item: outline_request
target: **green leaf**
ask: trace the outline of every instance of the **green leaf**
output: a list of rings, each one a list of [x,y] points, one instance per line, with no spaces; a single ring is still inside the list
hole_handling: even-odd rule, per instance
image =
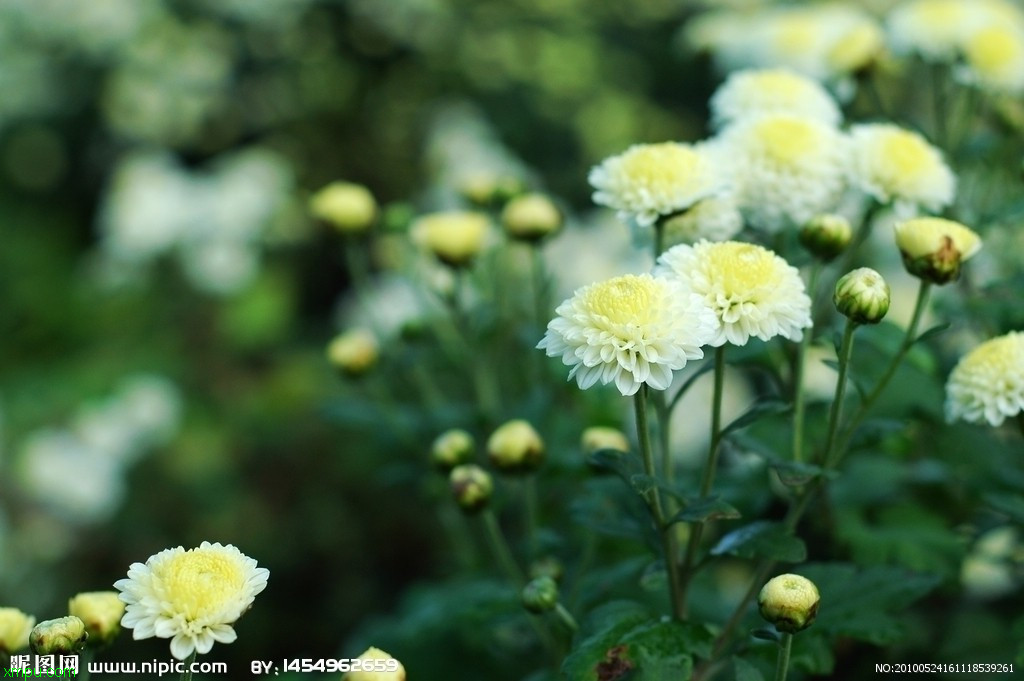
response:
[[[958,574],[965,551],[961,538],[949,528],[946,519],[910,502],[877,509],[846,509],[837,515],[837,536],[849,544],[853,559],[859,564],[898,564],[910,569],[942,573],[949,578]]]
[[[764,417],[784,413],[792,408],[792,404],[784,400],[772,399],[764,399],[756,404],[725,427],[722,431],[721,436],[724,437],[730,433],[748,426]]]
[[[932,327],[919,335],[913,340],[914,344],[923,342],[944,332],[949,329],[952,325],[951,323],[943,323]]]
[[[685,507],[669,519],[667,524],[682,522],[690,523],[721,519],[736,519],[741,517],[740,511],[717,496],[697,498],[687,503]]]
[[[634,474],[630,476],[628,481],[633,490],[642,496],[646,496],[651,490],[659,486],[653,477],[645,474]]]
[[[734,681],[764,681],[764,677],[759,669],[752,664],[741,658],[733,656],[732,661],[734,671],[733,674]]]
[[[838,472],[833,470],[827,471],[816,465],[800,462],[779,460],[771,463],[770,467],[775,470],[781,482],[787,486],[798,487],[805,485],[821,475],[830,478],[837,477]]]
[[[913,572],[902,568],[889,566],[876,566],[863,569],[848,563],[814,563],[801,566],[799,573],[815,583],[821,595],[821,600],[817,618],[812,628],[833,637],[846,636],[877,645],[890,645],[901,639],[910,622],[905,613],[908,606],[934,589],[941,581],[938,575]]]
[[[757,639],[769,641],[776,643],[780,641],[780,634],[773,628],[760,628],[751,632],[751,636]]]
[[[1012,494],[995,492],[984,495],[984,501],[994,509],[1005,514],[1018,523],[1024,523],[1024,499],[1018,494]]]
[[[806,547],[803,541],[780,523],[765,521],[756,521],[750,524],[737,529],[723,536],[710,552],[713,555],[733,555],[745,558],[763,557],[786,562],[800,562],[806,559]]]
[[[588,455],[586,461],[593,468],[601,472],[608,472],[616,474],[628,483],[631,475],[639,472],[639,465],[635,458],[617,449],[600,449]]]

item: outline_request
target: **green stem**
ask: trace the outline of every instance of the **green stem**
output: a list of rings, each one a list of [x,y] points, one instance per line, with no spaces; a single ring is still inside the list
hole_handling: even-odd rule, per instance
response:
[[[191,655],[184,661],[184,670],[181,676],[181,681],[192,681],[192,673],[191,668],[196,659],[198,651],[194,649]]]
[[[821,460],[824,466],[831,467],[834,462],[834,448],[843,406],[848,378],[848,371],[852,352],[854,332],[858,325],[853,320],[847,319],[838,355],[838,377],[834,396],[830,411],[826,441]]]
[[[1022,435],[1024,435],[1024,412],[1018,412],[1016,419],[1017,423]]]
[[[75,678],[78,681],[89,681],[91,675],[89,669],[89,663],[95,658],[95,651],[93,648],[87,647],[78,655],[78,672]]]
[[[548,321],[548,309],[546,297],[547,281],[542,252],[539,243],[530,243],[528,246],[530,253],[534,311],[536,326],[541,330],[545,329]]]
[[[775,681],[786,681],[787,676],[793,637],[793,634],[787,632],[782,634],[776,668]]]
[[[565,625],[568,629],[574,632],[578,630],[578,625],[575,619],[563,605],[560,602],[555,604],[555,612],[558,617]]]
[[[538,552],[537,539],[539,523],[539,516],[536,475],[530,474],[523,481],[524,518],[529,558],[535,558]]]
[[[664,223],[667,218],[663,217],[655,222],[653,226],[654,232],[653,251],[654,261],[656,262],[662,253],[664,245]]]
[[[920,283],[912,318],[899,349],[890,362],[884,373],[870,393],[865,397],[850,420],[841,444],[836,450],[835,455],[837,459],[845,454],[856,431],[869,411],[895,374],[905,356],[916,340],[917,330],[926,308],[931,284],[922,279]]]
[[[508,579],[518,588],[522,588],[526,582],[526,577],[516,562],[501,529],[496,516],[492,510],[486,508],[481,514],[483,519],[487,536],[496,560]]]
[[[646,398],[647,394],[647,385],[641,385],[640,390],[636,393],[634,402],[636,418],[636,428],[645,472],[654,482],[644,496],[654,516],[657,531],[661,540],[666,571],[668,576],[672,614],[675,618],[681,619],[683,615],[679,575],[676,563],[677,552],[674,529],[666,524],[659,490],[656,483],[657,477],[649,435]]]
[[[813,335],[813,328],[806,329],[799,346],[794,373],[794,408],[793,431],[793,446],[792,453],[794,462],[801,462],[803,458],[804,428],[805,418],[806,394],[804,387],[804,381],[806,358]],[[808,279],[808,290],[814,295],[821,270],[820,262],[815,262],[810,271]]]
[[[471,377],[478,406],[485,421],[494,421],[500,409],[500,392],[491,369],[490,364],[482,354],[483,345],[474,342],[471,326],[469,322],[467,284],[468,273],[462,268],[458,268],[454,271],[455,279],[455,287],[450,302],[453,318],[458,332],[462,339],[470,369]]]
[[[670,438],[670,412],[665,391],[657,391],[654,396],[653,401],[658,423],[658,444],[661,461],[661,470],[663,479],[667,485],[671,486],[674,481],[674,468],[671,455]]]
[[[710,440],[708,454],[703,473],[700,489],[700,498],[708,497],[713,485],[720,447],[721,433],[721,412],[724,382],[725,358],[725,345],[715,348],[714,386]],[[687,593],[695,572],[694,564],[706,521],[698,521],[692,525],[684,555],[682,569],[682,583],[680,596],[683,617],[686,613],[687,603]]]

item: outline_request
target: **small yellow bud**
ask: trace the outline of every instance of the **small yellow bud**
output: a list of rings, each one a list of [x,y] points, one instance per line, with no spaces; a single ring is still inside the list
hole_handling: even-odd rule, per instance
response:
[[[376,363],[379,355],[379,346],[375,335],[366,328],[357,328],[338,335],[329,344],[327,348],[327,356],[330,363],[337,368],[350,375],[357,375],[365,373]]]
[[[554,609],[558,602],[559,590],[556,581],[548,576],[543,576],[532,579],[521,591],[521,602],[528,611],[535,613],[540,613]]]
[[[374,223],[378,210],[377,204],[371,192],[365,186],[344,182],[333,182],[315,193],[310,201],[310,210],[313,216],[329,224],[342,233],[358,233],[367,231]]]
[[[61,618],[40,622],[32,629],[29,640],[30,646],[33,652],[38,655],[67,654],[77,653],[83,648],[88,637],[84,622],[76,616],[68,616]]]
[[[800,243],[813,255],[825,262],[829,262],[846,249],[852,238],[852,230],[849,222],[845,217],[835,214],[822,214],[813,218],[804,225],[799,234]]]
[[[542,194],[533,193],[516,197],[507,203],[501,214],[501,222],[507,234],[513,238],[530,242],[538,241],[559,231],[564,221],[562,214],[550,198]]]
[[[489,473],[479,466],[474,464],[463,464],[452,469],[449,475],[449,482],[452,493],[456,501],[463,510],[469,513],[480,511],[487,505],[493,492],[493,481]]]
[[[505,423],[493,432],[487,443],[488,458],[494,467],[505,472],[527,472],[535,470],[543,461],[545,452],[543,441],[535,429],[525,420],[517,419]]]
[[[882,276],[875,270],[866,267],[853,270],[839,279],[835,287],[833,299],[838,311],[852,321],[861,324],[876,324],[882,320],[887,313],[890,305],[890,288]]]
[[[459,188],[460,193],[470,202],[477,206],[486,208],[496,204],[500,204],[521,193],[524,189],[522,181],[518,178],[508,175],[498,175],[491,173],[481,172],[463,180]]]
[[[441,434],[434,440],[431,450],[431,458],[436,467],[444,471],[449,471],[456,466],[470,462],[474,457],[475,443],[474,438],[467,431],[460,429],[451,429]]]
[[[938,284],[944,284],[956,280],[959,276],[962,263],[976,254],[981,247],[980,237],[973,231],[960,223],[942,218],[923,217],[906,220],[895,225],[895,238],[905,266],[909,273],[923,280]]]
[[[14,653],[28,646],[30,634],[36,619],[15,608],[9,607],[0,608],[0,653]]]
[[[374,647],[370,647],[356,659],[359,660],[359,669],[353,669],[342,676],[343,681],[406,681],[406,674],[403,665],[389,654],[384,651]]]
[[[545,556],[534,561],[530,564],[528,572],[531,579],[541,577],[549,577],[557,582],[561,580],[564,575],[564,566],[560,560],[553,556]]]
[[[594,426],[584,430],[581,436],[581,446],[585,454],[589,454],[604,449],[611,449],[623,452],[628,452],[630,448],[628,438],[622,431],[615,428],[600,426]]]
[[[111,591],[87,592],[78,594],[69,600],[68,609],[69,614],[82,620],[88,634],[88,646],[97,647],[110,643],[119,633],[121,629],[120,622],[127,604],[120,600],[118,592]]]
[[[759,608],[763,618],[774,624],[780,632],[795,633],[811,625],[817,614],[820,597],[818,590],[814,583],[804,577],[793,574],[782,574],[768,581],[761,590],[758,599]]]
[[[451,211],[431,214],[418,218],[411,226],[411,237],[415,243],[431,252],[444,263],[452,267],[467,266],[484,247],[489,225],[487,216],[481,213],[465,211]]]

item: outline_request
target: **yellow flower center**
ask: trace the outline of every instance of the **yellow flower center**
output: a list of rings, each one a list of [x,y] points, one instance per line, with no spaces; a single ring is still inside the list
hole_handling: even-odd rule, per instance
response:
[[[921,170],[932,164],[932,158],[928,144],[917,135],[905,130],[893,129],[885,136],[883,142],[885,149],[887,161],[888,174],[895,178],[917,175]]]
[[[698,153],[688,147],[675,143],[666,143],[646,145],[626,154],[622,160],[622,170],[636,184],[662,190],[678,187],[684,187],[692,183],[700,168],[702,159]]]
[[[959,370],[973,374],[982,373],[993,378],[1014,375],[1021,375],[1024,371],[1024,334],[1011,333],[1005,336],[992,339],[981,344],[972,351],[965,357]]]
[[[773,288],[781,282],[782,272],[775,262],[772,252],[754,244],[739,242],[725,242],[716,245],[708,254],[708,260],[711,276],[718,282],[727,297],[737,296],[746,299],[753,293],[765,287]]]
[[[751,80],[752,89],[782,99],[790,101],[798,101],[806,95],[808,88],[806,81],[788,72],[779,70],[758,72]]]
[[[780,22],[776,45],[782,54],[797,55],[806,54],[816,44],[820,30],[813,17],[801,14],[787,17]]]
[[[165,589],[164,597],[173,604],[176,612],[180,612],[188,620],[194,620],[209,612],[218,610],[237,596],[244,586],[245,575],[240,564],[229,556],[218,551],[199,548],[177,554],[161,566],[158,575]]]
[[[1021,52],[1024,47],[1021,42],[1012,32],[1001,26],[991,26],[974,33],[965,48],[967,59],[973,68],[983,75],[991,76],[1000,73],[1020,59]]]
[[[929,30],[941,29],[946,30],[952,29],[960,25],[964,18],[963,3],[959,0],[936,0],[932,2],[922,2],[917,5],[916,19]]]
[[[652,299],[656,296],[655,288],[656,284],[653,278],[634,275],[624,275],[593,286],[587,291],[583,302],[586,309],[594,314],[605,317],[611,322],[617,324],[643,324],[650,318]]]
[[[875,58],[881,50],[884,42],[883,35],[878,27],[870,23],[862,23],[844,34],[833,46],[827,54],[827,59],[831,67],[842,72],[850,72],[855,71],[865,66]]]
[[[755,132],[757,138],[764,153],[773,161],[780,164],[790,164],[814,150],[819,142],[819,136],[816,129],[806,121],[789,118],[768,118],[758,123]]]

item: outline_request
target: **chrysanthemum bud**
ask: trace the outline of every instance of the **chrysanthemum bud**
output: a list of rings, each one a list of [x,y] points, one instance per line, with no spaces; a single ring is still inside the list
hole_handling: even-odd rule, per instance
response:
[[[434,440],[431,450],[431,459],[435,466],[444,471],[449,471],[456,466],[470,462],[474,456],[475,444],[474,439],[467,431],[460,429],[451,429],[441,434]]]
[[[782,574],[768,581],[759,593],[758,602],[761,615],[781,632],[795,633],[811,625],[816,617],[820,598],[818,590],[814,583],[802,576],[791,574]]]
[[[333,366],[349,375],[357,375],[367,372],[376,362],[379,355],[379,347],[376,337],[370,330],[363,328],[357,328],[338,335],[327,346],[327,358]]]
[[[825,262],[829,262],[846,249],[852,238],[852,230],[849,222],[845,217],[835,214],[821,214],[813,218],[804,225],[799,234],[800,243],[813,255]]]
[[[84,622],[76,616],[69,616],[40,622],[32,629],[29,642],[32,650],[36,655],[70,654],[79,652],[84,646],[88,636]]]
[[[489,224],[488,218],[482,213],[463,211],[450,211],[431,214],[418,218],[410,228],[411,237],[415,243],[431,252],[444,263],[452,267],[460,267],[468,265],[484,246]]]
[[[465,512],[474,512],[482,510],[488,503],[493,492],[493,481],[491,475],[478,465],[472,464],[463,464],[452,469],[449,475],[449,482],[452,493],[456,501]]]
[[[28,646],[30,633],[35,623],[35,618],[28,615],[16,608],[10,607],[0,608],[0,653],[14,653]]]
[[[313,216],[329,224],[342,233],[359,233],[368,230],[374,223],[378,210],[376,201],[371,193],[366,187],[356,184],[344,182],[334,182],[321,189],[310,199],[310,210]]]
[[[492,173],[479,173],[463,180],[459,187],[460,193],[469,201],[479,207],[488,207],[500,204],[521,193],[524,188],[522,181],[516,177],[508,175],[496,175]]]
[[[343,681],[406,681],[406,674],[403,665],[389,654],[382,650],[374,647],[370,647],[356,659],[360,660],[359,669],[347,672],[343,677]]]
[[[980,237],[973,231],[960,223],[942,218],[924,217],[903,221],[895,225],[896,242],[902,256],[904,264],[909,273],[923,280],[938,284],[944,284],[956,280],[959,276],[962,263],[972,257],[981,247]]]
[[[514,198],[507,203],[501,214],[501,222],[507,234],[513,238],[525,241],[534,242],[560,231],[564,221],[562,213],[548,196],[537,193],[531,193]]]
[[[543,461],[545,452],[543,441],[535,429],[525,420],[517,419],[505,423],[493,432],[487,443],[488,458],[494,467],[505,472],[528,472],[536,469]]]
[[[121,629],[120,622],[127,604],[120,600],[118,592],[114,591],[104,591],[102,592],[87,592],[78,594],[69,600],[68,609],[69,614],[82,620],[88,634],[88,646],[97,647],[110,643],[119,633]]]
[[[528,572],[531,579],[542,577],[549,577],[557,582],[561,580],[564,575],[564,566],[561,561],[553,556],[546,556],[531,562]]]
[[[612,449],[624,452],[628,452],[630,448],[628,438],[622,431],[615,428],[600,426],[594,426],[584,430],[581,436],[581,446],[585,454],[589,454],[604,449]]]
[[[541,613],[551,610],[557,605],[559,594],[557,583],[551,577],[543,576],[532,579],[522,590],[521,600],[524,607],[529,611],[535,613]]]
[[[859,324],[875,324],[881,321],[888,311],[890,304],[890,288],[882,276],[875,270],[866,267],[852,270],[838,280],[835,287],[833,299],[838,311],[852,321]]]

